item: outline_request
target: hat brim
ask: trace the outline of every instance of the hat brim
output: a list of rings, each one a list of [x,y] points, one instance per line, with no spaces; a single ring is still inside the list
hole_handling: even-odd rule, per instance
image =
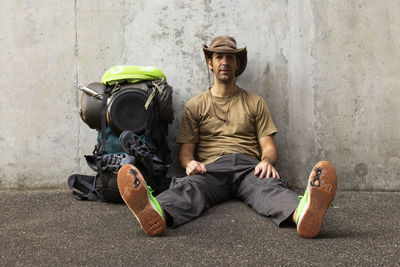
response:
[[[209,48],[205,45],[203,45],[203,51],[205,56],[206,62],[210,58],[212,53],[232,53],[237,55],[237,58],[240,63],[239,69],[235,72],[236,77],[242,74],[244,71],[247,65],[247,47],[245,46],[242,48],[237,49],[227,48]]]

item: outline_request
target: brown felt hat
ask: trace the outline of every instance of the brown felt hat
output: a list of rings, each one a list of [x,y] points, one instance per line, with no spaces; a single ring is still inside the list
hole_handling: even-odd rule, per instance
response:
[[[247,53],[246,46],[243,47],[238,49],[234,38],[229,36],[216,36],[211,42],[210,47],[203,45],[203,51],[205,55],[206,61],[210,58],[211,58],[212,53],[233,53],[237,55],[237,58],[239,62],[239,68],[236,72],[236,76],[238,76],[242,74],[246,67],[247,63]]]

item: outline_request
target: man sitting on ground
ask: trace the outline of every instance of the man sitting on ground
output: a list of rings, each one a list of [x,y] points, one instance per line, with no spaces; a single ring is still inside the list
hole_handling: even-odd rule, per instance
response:
[[[289,188],[287,183],[279,174],[274,166],[278,158],[273,136],[277,131],[265,102],[261,97],[237,86],[236,79],[245,69],[247,64],[247,52],[246,47],[238,49],[235,40],[228,36],[218,36],[212,40],[210,47],[202,46],[208,67],[213,73],[214,85],[188,101],[184,107],[177,141],[180,145],[179,161],[188,176],[172,180],[171,187],[154,198],[148,190],[146,183],[141,173],[134,165],[126,164],[118,172],[118,185],[121,196],[137,218],[145,232],[151,236],[161,235],[167,226],[176,227],[186,223],[198,217],[209,207],[232,198],[240,199],[259,213],[271,218],[278,226],[287,221],[293,221],[297,226],[298,233],[304,238],[313,238],[319,234],[325,214],[336,192],[337,181],[334,167],[327,161],[318,162],[311,172],[306,190],[300,201],[297,194]],[[121,144],[128,153],[131,149],[129,140],[134,134],[128,131],[120,135]],[[195,148],[197,152],[198,160],[195,159]]]

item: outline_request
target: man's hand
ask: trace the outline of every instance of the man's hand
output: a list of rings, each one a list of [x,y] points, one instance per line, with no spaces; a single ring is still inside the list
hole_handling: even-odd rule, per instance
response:
[[[267,178],[280,178],[279,174],[273,166],[274,165],[270,164],[267,160],[262,160],[255,168],[255,175],[260,177],[260,179]]]
[[[186,174],[189,175],[198,174],[202,174],[206,172],[206,170],[205,165],[197,161],[193,160],[192,160],[187,164],[186,169]]]

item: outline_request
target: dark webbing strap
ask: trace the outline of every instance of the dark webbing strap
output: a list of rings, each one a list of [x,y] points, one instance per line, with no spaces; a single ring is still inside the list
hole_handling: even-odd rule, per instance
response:
[[[95,177],[86,175],[74,174],[75,175],[71,175],[68,179],[68,184],[71,191],[74,196],[79,200],[89,200],[100,201],[101,199],[97,193],[96,194],[95,185]]]
[[[111,92],[111,87],[107,87],[105,90],[103,98],[102,106],[101,111],[101,151],[98,152],[102,155],[106,153],[106,144],[107,136],[106,138],[107,114],[107,101]]]
[[[98,176],[100,177],[101,181],[102,187],[105,188],[107,187],[107,183],[106,183],[104,174],[101,167],[102,160],[101,156],[107,153],[106,148],[107,135],[106,131],[107,123],[107,101],[109,97],[112,90],[111,87],[107,86],[104,93],[101,112],[101,151],[98,152],[97,157],[97,161],[96,161]]]

